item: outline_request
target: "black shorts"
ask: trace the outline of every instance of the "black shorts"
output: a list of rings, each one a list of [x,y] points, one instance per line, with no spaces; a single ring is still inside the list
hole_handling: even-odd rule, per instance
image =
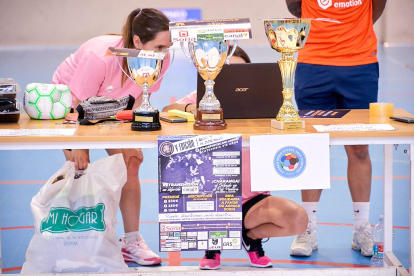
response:
[[[244,203],[242,206],[242,214],[243,228],[245,227],[244,224],[245,217],[248,212],[255,204],[264,199],[270,196],[270,195],[265,194],[261,194],[257,196]]]

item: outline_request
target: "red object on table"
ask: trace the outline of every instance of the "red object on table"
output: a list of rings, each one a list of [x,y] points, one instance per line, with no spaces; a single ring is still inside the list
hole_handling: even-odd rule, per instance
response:
[[[123,111],[118,111],[118,113],[116,115],[116,119],[119,120],[132,120],[133,116],[133,110],[121,110]]]

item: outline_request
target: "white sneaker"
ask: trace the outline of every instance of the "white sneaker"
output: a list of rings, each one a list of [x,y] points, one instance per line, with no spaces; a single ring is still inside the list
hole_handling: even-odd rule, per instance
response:
[[[373,256],[373,246],[372,231],[371,226],[368,222],[364,222],[361,226],[353,231],[353,240],[351,245],[352,249],[359,251],[361,251],[362,256]]]
[[[156,265],[162,262],[161,258],[150,249],[141,235],[138,234],[138,240],[129,242],[130,243],[125,243],[125,237],[121,237],[122,247],[121,251],[126,262],[135,262],[140,265]]]
[[[317,238],[317,233],[316,229],[308,225],[308,227],[305,232],[300,235],[296,237],[291,246],[291,248],[290,255],[295,256],[311,256],[314,249],[315,251],[318,247]]]

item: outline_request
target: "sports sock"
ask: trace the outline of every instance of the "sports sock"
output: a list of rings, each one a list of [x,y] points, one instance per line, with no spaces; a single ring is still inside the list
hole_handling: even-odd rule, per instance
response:
[[[309,220],[309,226],[310,226],[315,229],[316,229],[316,220],[318,208],[319,202],[302,202],[302,206],[305,210],[307,213]]]
[[[138,239],[138,237],[139,231],[133,231],[135,232],[131,232],[125,233],[125,242],[126,244],[132,241],[137,241]]]
[[[354,223],[355,229],[360,227],[364,222],[368,222],[369,220],[369,216],[370,202],[353,202],[354,219]]]

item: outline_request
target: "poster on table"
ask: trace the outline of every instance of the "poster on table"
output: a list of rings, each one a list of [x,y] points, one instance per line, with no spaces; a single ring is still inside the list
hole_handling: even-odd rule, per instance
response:
[[[251,191],[257,191],[301,190],[306,189],[330,189],[330,167],[329,144],[329,133],[323,133],[321,134],[301,134],[250,136],[250,143],[251,179]]]
[[[159,224],[160,252],[208,250],[237,250],[241,248],[242,213],[241,152],[241,135],[223,134],[225,135],[213,135],[159,136],[158,143]]]

